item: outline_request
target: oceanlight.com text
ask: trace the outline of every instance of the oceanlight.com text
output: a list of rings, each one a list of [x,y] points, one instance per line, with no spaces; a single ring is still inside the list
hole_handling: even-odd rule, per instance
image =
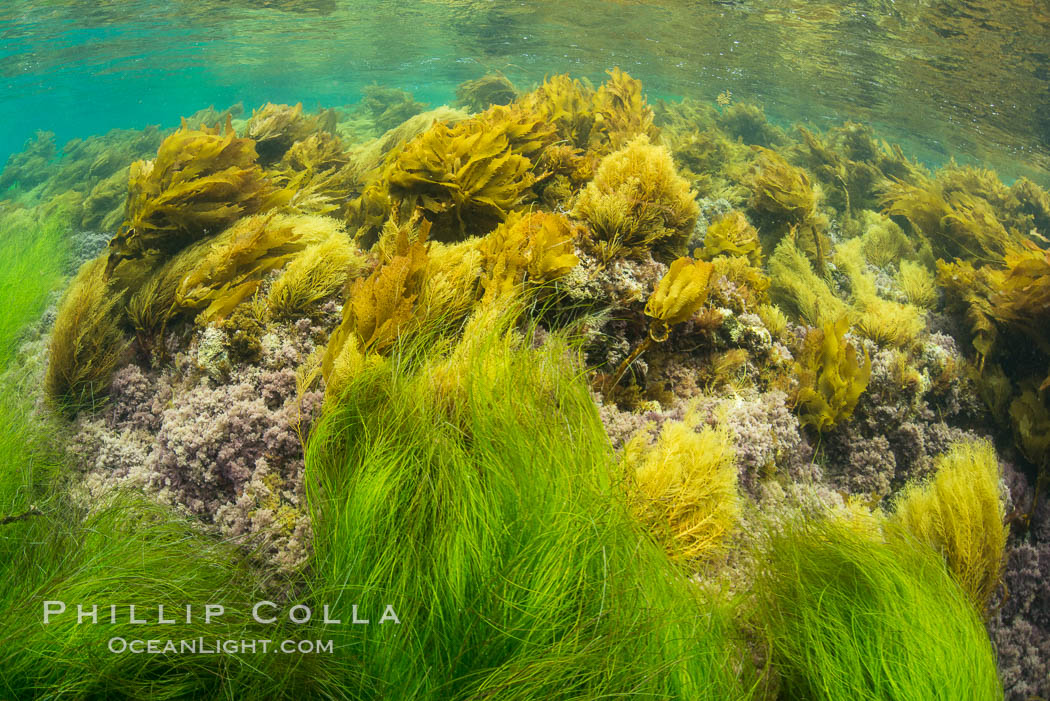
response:
[[[122,637],[112,637],[108,643],[109,652],[116,654],[190,654],[195,655],[269,653],[290,654],[331,654],[334,648],[332,640],[293,640],[289,639],[277,641],[266,639],[220,639],[203,637],[188,639],[126,639]]]

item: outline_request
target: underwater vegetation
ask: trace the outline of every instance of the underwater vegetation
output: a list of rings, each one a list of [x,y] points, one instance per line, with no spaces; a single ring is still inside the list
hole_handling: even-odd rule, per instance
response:
[[[43,344],[36,329],[20,347],[13,347],[14,333],[5,337],[0,394],[0,412],[5,426],[0,441],[0,604],[5,612],[0,628],[0,694],[14,698],[35,698],[45,693],[67,698],[219,697],[233,693],[265,694],[275,699],[286,695],[273,690],[273,678],[284,678],[289,697],[311,692],[326,682],[308,659],[292,665],[276,656],[219,656],[175,659],[149,655],[113,655],[106,647],[115,630],[105,626],[75,625],[71,615],[43,627],[40,604],[45,600],[82,601],[111,599],[147,607],[165,603],[171,612],[184,606],[185,597],[241,608],[259,596],[269,575],[249,567],[242,552],[202,531],[199,525],[139,493],[114,491],[89,509],[70,492],[70,466],[62,445],[53,439],[63,431],[62,421],[42,418],[32,404],[41,384],[43,368],[28,361]],[[6,280],[0,290],[4,319],[10,325],[31,326],[61,275],[69,250],[64,227],[51,220],[34,221],[20,211],[4,214],[3,224],[21,226],[3,239],[11,274],[25,274],[28,265],[37,274]],[[275,632],[250,622],[227,620],[210,628],[219,635],[259,637]],[[176,636],[198,636],[201,627],[180,623],[168,629]],[[139,626],[119,625],[121,635],[134,637]],[[104,258],[90,265],[104,268]]]
[[[883,542],[842,522],[829,520],[805,524],[789,524],[785,531],[773,537],[764,556],[761,579],[756,589],[770,627],[771,665],[777,669],[781,698],[806,699],[995,699],[1003,694],[996,674],[995,655],[975,609],[930,551],[906,539]]]
[[[824,188],[827,199],[848,217],[860,212],[878,209],[881,190],[887,180],[911,182],[922,173],[922,167],[906,157],[900,146],[888,144],[877,137],[870,126],[847,122],[839,127],[834,127],[822,134],[815,134],[802,126],[797,129],[804,142],[795,147],[803,165]]]
[[[373,84],[365,87],[362,91],[363,96],[360,104],[364,111],[370,115],[376,128],[382,132],[397,127],[412,117],[426,110],[428,104],[417,102],[409,92],[395,88]]]
[[[268,104],[254,111],[246,124],[246,136],[253,141],[259,162],[264,165],[269,165],[283,158],[295,143],[318,138],[323,134],[331,134],[335,126],[335,114],[329,111],[322,112],[311,117],[303,116],[301,102],[293,106]]]
[[[484,222],[499,222],[522,201],[533,182],[529,161],[524,154],[531,150],[532,143],[513,144],[522,150],[513,148],[509,128],[518,124],[505,123],[509,131],[485,130],[471,122],[461,122],[457,129],[432,128],[411,148],[403,152],[389,178],[391,194],[404,202],[411,212],[418,205],[430,213],[446,215],[436,218],[440,231],[445,228],[462,238],[467,235],[464,218],[475,217]],[[525,138],[542,142],[543,135],[538,133]],[[523,125],[527,131],[532,131],[537,125]]]
[[[799,390],[796,401],[801,422],[820,431],[850,417],[861,394],[866,389],[871,372],[871,360],[865,350],[862,361],[856,346],[847,339],[848,321],[843,317],[836,323],[811,332],[807,336],[804,349],[798,363]]]
[[[805,171],[789,164],[777,153],[765,148],[758,147],[751,184],[752,194],[751,206],[755,209],[797,224],[810,219],[814,214],[816,206],[816,194]]]
[[[507,105],[515,101],[519,97],[519,92],[508,78],[501,74],[497,73],[486,75],[476,79],[466,81],[457,87],[455,106],[463,108],[472,113],[483,111],[493,105]]]
[[[757,231],[747,220],[745,215],[740,210],[734,210],[707,226],[704,238],[703,257],[709,260],[720,255],[735,257],[745,257],[752,267],[762,268],[762,251]]]
[[[686,321],[694,315],[706,301],[713,268],[712,264],[683,257],[674,261],[646,302],[645,314],[658,322],[657,327],[651,334],[659,336],[666,335],[669,327]]]
[[[343,243],[344,258],[349,264],[348,245],[340,228],[334,220],[318,217],[279,215],[256,215],[241,219],[235,224],[202,245],[188,248],[172,259],[157,275],[171,284],[177,281],[171,314],[183,311],[194,312],[206,322],[225,318],[242,302],[256,293],[268,272],[286,267],[293,260],[308,260],[305,251],[329,242]],[[323,288],[310,290],[307,294],[315,301],[340,288],[342,280],[328,281],[313,279],[314,284],[323,284]]]
[[[250,605],[264,594],[260,578],[233,548],[201,533],[193,523],[139,495],[116,495],[87,515],[54,497],[42,505],[43,515],[5,527],[2,541],[4,578],[0,598],[8,615],[0,626],[0,639],[6,643],[0,657],[0,691],[15,698],[34,698],[45,688],[49,694],[68,697],[145,698],[219,698],[232,694],[255,694],[275,698],[320,697],[325,686],[336,682],[310,659],[288,660],[284,655],[238,654],[188,656],[130,655],[112,654],[106,646],[115,633],[133,639],[142,627],[128,625],[129,605],[138,604],[140,613],[163,605],[178,618],[187,600],[221,602],[231,614],[209,624],[208,632],[223,638],[261,639],[282,632],[250,620]],[[40,606],[25,607],[25,601],[104,602],[120,597],[122,625],[76,625],[75,612],[59,617],[47,626],[41,625]],[[201,634],[200,624],[180,622],[165,629],[174,639],[195,637]]]
[[[668,260],[685,252],[685,245],[694,226],[699,210],[687,181],[677,175],[669,151],[653,144],[643,134],[622,149],[606,156],[599,164],[593,179],[576,199],[573,214],[588,223],[599,258],[605,261],[628,254],[650,253],[659,260]]]
[[[51,346],[44,391],[55,406],[74,414],[80,409],[93,407],[106,393],[111,375],[116,368],[125,347],[118,311],[124,298],[109,287],[105,279],[105,260],[97,259],[83,265],[58,308],[54,327],[51,334]]]
[[[980,611],[984,611],[998,585],[1007,535],[999,486],[999,469],[993,446],[989,442],[957,443],[935,461],[935,474],[929,485],[913,485],[902,492],[894,510],[893,523],[944,555],[953,574]]]
[[[359,670],[345,682],[351,698],[412,695],[416,698],[468,698],[494,693],[501,698],[530,699],[545,693],[586,699],[620,691],[686,697],[747,698],[747,663],[727,624],[728,610],[707,604],[682,579],[672,576],[673,566],[644,534],[615,493],[612,457],[595,408],[560,342],[552,341],[535,351],[492,312],[471,320],[458,344],[442,343],[424,333],[401,357],[359,371],[315,430],[309,446],[307,479],[313,506],[318,600],[358,600],[365,596],[392,602],[411,627],[339,634],[336,642],[359,661]],[[518,395],[512,388],[524,382],[537,391]]]
[[[714,699],[1019,699],[1050,692],[1039,650],[1050,650],[1047,600],[1039,583],[1050,567],[1046,473],[1050,455],[1050,340],[1044,323],[1050,298],[1050,195],[1032,180],[1005,186],[993,172],[952,163],[932,172],[858,123],[813,130],[772,124],[757,104],[647,101],[639,81],[615,68],[601,85],[559,74],[529,87],[493,73],[461,85],[455,107],[429,108],[401,89],[372,85],[358,105],[306,112],[301,105],[200,111],[169,132],[115,133],[61,150],[43,134],[0,175],[10,199],[0,204],[0,339],[5,376],[0,408],[13,431],[0,442],[0,519],[5,572],[33,571],[2,586],[4,607],[51,598],[144,598],[290,602],[392,605],[403,624],[258,630],[253,621],[229,618],[223,636],[330,638],[335,654],[312,657],[221,655],[208,659],[109,655],[96,628],[42,628],[26,614],[3,617],[0,697],[168,695],[223,699],[243,692],[280,698],[587,699],[618,695]]]
[[[835,323],[840,318],[846,315],[848,307],[845,301],[834,294],[827,280],[815,271],[809,259],[791,237],[785,237],[777,246],[769,260],[771,295],[774,301],[784,309],[792,312],[809,325],[820,327]]]
[[[339,291],[346,283],[364,264],[363,257],[338,230],[333,228],[326,237],[316,243],[308,245],[286,265],[280,275],[274,280],[266,298],[270,313],[276,318],[291,319],[307,316],[316,309],[321,301]]]
[[[0,309],[0,366],[6,366],[15,354],[19,337],[25,326],[37,320],[46,307],[47,295],[60,287],[64,280],[66,260],[70,257],[69,231],[62,212],[41,216],[39,212],[23,208],[0,206],[0,253],[6,262],[0,269],[0,294],[5,303]]]
[[[0,390],[0,412],[6,429],[0,434],[0,518],[13,527],[18,521],[7,521],[39,510],[45,504],[42,489],[53,476],[64,471],[58,450],[46,450],[45,431],[41,427],[53,424],[35,415],[29,398],[40,394],[31,390],[40,380],[25,368],[23,342],[32,332],[26,330],[38,322],[51,294],[60,288],[64,275],[64,267],[71,253],[68,241],[68,229],[61,217],[37,218],[31,210],[4,207],[0,214],[0,250],[8,263],[0,269],[0,364],[4,380]]]
[[[614,387],[619,383],[630,364],[655,343],[663,343],[669,338],[671,327],[686,321],[696,313],[704,303],[709,294],[709,285],[714,265],[703,261],[695,261],[687,257],[681,257],[672,262],[666,273],[659,281],[646,303],[644,314],[651,319],[646,337],[623,361],[609,383],[609,387]]]
[[[639,433],[624,446],[623,459],[634,486],[633,504],[639,518],[655,532],[666,539],[666,547],[672,556],[689,560],[708,557],[716,553],[741,515],[737,483],[738,475],[732,443],[725,434],[709,427],[696,432],[697,416],[683,420],[664,423],[653,445],[648,447],[645,433]]]
[[[236,137],[228,120],[226,134],[220,136],[218,128],[191,129],[185,125],[162,142],[155,160],[134,162],[129,173],[128,196],[125,222],[109,245],[107,275],[113,274],[122,262],[171,254],[206,235],[217,233],[243,215],[263,211],[278,204],[282,194],[270,182],[256,162],[257,156],[254,140]]]
[[[127,191],[128,167],[135,160],[147,158],[155,153],[164,134],[155,126],[141,130],[113,130],[104,135],[72,140],[60,148],[54,143],[54,133],[39,131],[22,152],[13,155],[0,175],[0,191],[4,192],[4,197],[28,206],[52,202],[74,229],[93,231],[102,228],[111,231],[123,221]]]
[[[323,365],[326,381],[331,385],[335,365],[346,353],[361,354],[370,351],[381,353],[393,345],[401,334],[402,327],[412,319],[414,304],[421,290],[428,252],[426,242],[430,229],[428,220],[419,227],[418,238],[411,240],[408,227],[398,229],[397,238],[389,259],[375,269],[368,277],[355,280],[349,292],[349,300],[344,304],[341,324],[333,332],[326,349]]]
[[[434,236],[440,240],[460,240],[469,235],[486,231],[501,221],[528,198],[535,180],[530,157],[544,142],[553,138],[552,131],[535,116],[513,112],[505,108],[493,108],[479,116],[463,121],[451,127],[439,122],[392,154],[378,179],[367,186],[361,206],[364,210],[392,207],[394,202],[402,219],[407,219],[417,207],[422,208],[435,229]]]
[[[915,183],[896,181],[884,187],[881,203],[886,213],[903,217],[928,240],[936,256],[947,261],[959,258],[982,263],[996,262],[1030,232],[1036,223],[1035,213],[1043,214],[1045,191],[1022,178],[1011,188],[1005,187],[993,172],[969,166],[961,167],[951,164],[938,171],[935,178],[919,174]]]
[[[513,214],[479,245],[483,270],[481,281],[486,297],[495,298],[514,295],[528,282],[530,287],[542,286],[564,276],[577,265],[578,259],[574,251],[575,240],[579,235],[579,228],[573,225],[564,215],[540,212],[527,215]]]

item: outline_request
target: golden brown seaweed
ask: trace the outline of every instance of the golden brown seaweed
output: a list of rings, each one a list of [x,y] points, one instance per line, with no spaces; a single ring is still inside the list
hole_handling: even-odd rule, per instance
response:
[[[165,259],[194,241],[217,233],[245,215],[263,211],[288,201],[293,193],[276,189],[258,165],[253,140],[236,137],[228,121],[225,136],[220,136],[218,129],[191,129],[185,124],[162,142],[155,160],[134,162],[130,170],[125,222],[108,247],[107,274],[111,274],[122,261],[144,258]]]
[[[435,240],[461,240],[469,236],[485,234],[505,219],[506,215],[534,196],[530,188],[536,181],[530,156],[553,141],[554,131],[536,115],[512,106],[490,108],[486,112],[452,126],[438,123],[408,143],[400,151],[392,152],[382,172],[370,182],[356,208],[359,213],[368,212],[366,227],[395,214],[405,219],[419,208],[432,225]]]
[[[255,141],[260,163],[267,166],[280,160],[292,145],[318,132],[326,133],[334,128],[334,113],[329,111],[311,117],[303,116],[302,103],[291,106],[280,104],[267,103],[262,107],[254,111],[247,124],[246,136]]]
[[[687,181],[677,174],[668,150],[664,147],[651,144],[647,136],[642,135],[602,160],[594,179],[578,196],[573,214],[587,222],[593,236],[593,242],[601,258],[606,261],[625,255],[641,256],[651,252],[657,259],[670,260],[682,254],[700,211]]]
[[[426,240],[430,229],[429,222],[424,221],[419,228],[418,238],[410,241],[409,234],[411,227],[400,228],[393,256],[377,268],[366,278],[356,280],[351,286],[344,306],[341,324],[331,335],[322,364],[324,377],[328,380],[345,346],[359,350],[360,354],[382,353],[392,346],[413,316],[414,304],[422,289],[428,256]]]
[[[902,529],[910,535],[943,555],[952,573],[970,598],[978,612],[984,613],[999,584],[1008,530],[1004,523],[1005,514],[1000,494],[1000,471],[995,449],[989,441],[954,443],[946,453],[936,459],[934,476],[928,484],[911,484],[901,493],[889,522],[890,529]]]
[[[508,105],[517,99],[518,93],[512,82],[500,73],[484,75],[480,78],[463,82],[456,88],[456,99],[455,106],[463,108],[472,113],[480,112],[494,105]]]
[[[800,385],[796,394],[795,403],[800,422],[822,432],[851,416],[860,396],[867,387],[871,371],[871,361],[866,351],[863,352],[863,361],[860,360],[857,346],[845,338],[850,324],[844,315],[832,325],[826,326],[821,330],[813,330],[807,337],[805,347],[796,365]]]
[[[683,257],[674,261],[649,297],[645,309],[645,314],[662,324],[662,330],[658,334],[666,335],[668,327],[684,322],[693,316],[707,299],[713,264],[702,261],[695,261],[687,257]]]
[[[751,265],[758,267],[762,266],[761,246],[757,231],[747,220],[743,213],[738,210],[733,210],[708,226],[704,241],[703,256],[709,260],[719,255],[744,256]]]
[[[339,223],[329,218],[282,215],[256,215],[239,221],[221,234],[180,254],[180,259],[172,262],[174,268],[188,271],[181,278],[175,293],[175,305],[180,310],[199,310],[205,322],[225,318],[239,304],[257,291],[267,273],[282,268],[306,249],[329,239],[342,236]]]
[[[123,296],[108,285],[105,279],[105,258],[98,258],[83,265],[67,291],[58,309],[49,344],[49,359],[44,382],[44,392],[52,406],[71,417],[84,408],[93,408],[107,393],[111,377],[127,344],[120,327]]]
[[[539,284],[551,281],[564,275],[578,263],[573,244],[579,232],[564,215],[536,212],[528,215],[513,215],[503,224],[484,238],[479,246],[484,271],[482,282],[487,297],[498,297],[512,293],[526,280]]]

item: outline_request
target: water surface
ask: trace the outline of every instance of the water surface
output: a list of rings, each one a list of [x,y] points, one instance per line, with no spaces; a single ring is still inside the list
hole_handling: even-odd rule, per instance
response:
[[[202,107],[243,102],[249,108],[267,101],[329,106],[357,102],[362,86],[377,83],[413,91],[417,99],[434,104],[451,101],[457,83],[497,69],[524,87],[560,71],[599,80],[616,64],[642,80],[651,98],[688,96],[709,101],[727,89],[737,101],[758,102],[776,122],[806,121],[818,126],[850,120],[870,123],[926,161],[973,160],[999,168],[1005,177],[1028,173],[1046,183],[1050,156],[1050,5],[1030,0],[787,2],[780,0],[696,0],[692,1],[596,0],[507,2],[484,0],[424,0],[412,3],[347,0],[176,0],[164,3],[151,0],[9,0],[0,7],[0,73],[2,77],[0,158],[17,149],[38,129],[55,131],[60,142],[117,127],[167,126]]]

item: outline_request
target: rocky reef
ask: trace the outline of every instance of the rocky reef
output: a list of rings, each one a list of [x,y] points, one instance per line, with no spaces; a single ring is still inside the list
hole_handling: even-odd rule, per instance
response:
[[[549,376],[533,368],[517,388],[494,389],[478,354],[488,327],[515,339],[507,354],[556,347],[588,399],[573,419],[600,429],[604,497],[621,507],[666,570],[698,591],[731,590],[745,609],[738,669],[752,669],[764,698],[807,688],[816,670],[799,667],[805,635],[825,635],[784,614],[788,600],[804,608],[816,580],[793,581],[786,557],[853,572],[876,592],[856,595],[884,616],[902,590],[916,616],[930,616],[929,601],[948,596],[954,635],[970,641],[973,665],[1000,672],[970,681],[1010,700],[1050,696],[1050,507],[1046,477],[1050,455],[1050,304],[1050,194],[1026,178],[1006,186],[994,172],[950,163],[934,172],[852,122],[820,133],[771,125],[758,105],[647,101],[640,82],[616,68],[600,86],[558,75],[526,90],[494,75],[463,84],[456,109],[419,104],[409,94],[372,86],[361,105],[306,113],[299,104],[200,112],[170,131],[117,132],[58,148],[42,133],[0,173],[0,218],[56,216],[66,223],[66,249],[76,271],[10,362],[31,378],[36,420],[57,424],[73,501],[88,511],[114,493],[141,493],[234,547],[254,567],[305,587],[334,561],[330,516],[342,482],[376,490],[369,460],[385,465],[386,454],[354,452],[384,437],[382,426],[352,412],[373,407],[401,427],[398,400],[443,424],[432,433],[481,463],[491,460],[473,391],[527,393],[560,408],[566,401]],[[443,523],[424,501],[440,493],[442,474],[417,474],[435,493],[393,479],[405,509]],[[937,593],[908,589],[925,561],[938,567]],[[798,523],[820,523],[842,548],[820,551],[821,537]],[[331,433],[332,416],[359,434]],[[410,440],[405,455],[431,460]]]

